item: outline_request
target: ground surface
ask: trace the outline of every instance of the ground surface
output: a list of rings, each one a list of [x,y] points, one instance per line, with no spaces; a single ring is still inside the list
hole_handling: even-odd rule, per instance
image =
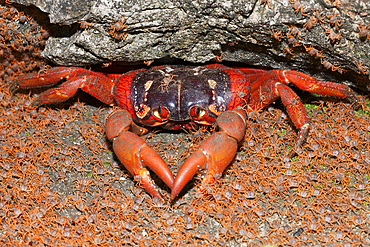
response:
[[[196,192],[200,176],[190,184],[179,199],[170,204],[154,200],[138,186],[112,153],[112,149],[104,134],[104,120],[111,109],[99,104],[86,95],[81,94],[66,103],[37,109],[29,106],[31,99],[28,94],[18,93],[12,97],[7,91],[7,85],[2,85],[0,92],[0,217],[1,224],[0,239],[2,244],[57,245],[109,245],[122,243],[126,244],[167,246],[213,244],[232,246],[257,246],[270,243],[295,246],[365,246],[370,244],[369,227],[370,177],[369,158],[370,124],[369,109],[354,112],[352,107],[344,103],[333,103],[313,98],[316,103],[308,106],[312,125],[310,134],[300,153],[292,159],[284,158],[297,135],[279,104],[250,116],[246,135],[235,160],[229,167],[217,184],[209,188],[209,197]],[[175,173],[182,162],[207,134],[207,130],[187,134],[151,133],[145,137],[167,162]],[[168,189],[157,180],[167,199],[169,198]],[[78,103],[86,99],[90,104]]]

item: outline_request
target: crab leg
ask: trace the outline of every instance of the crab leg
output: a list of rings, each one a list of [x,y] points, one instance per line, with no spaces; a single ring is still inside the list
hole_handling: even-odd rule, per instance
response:
[[[114,99],[112,93],[112,88],[115,82],[115,78],[111,77],[102,73],[93,72],[82,68],[72,67],[55,67],[43,73],[35,73],[20,75],[11,85],[9,90],[14,91],[20,88],[28,88],[45,86],[49,86],[57,83],[64,78],[68,79],[57,88],[52,88],[40,94],[38,98],[33,103],[34,106],[38,106],[44,104],[48,104],[62,102],[72,97],[76,93],[79,88],[93,96],[104,103],[109,104],[114,104]]]
[[[46,86],[50,86],[59,82],[62,78],[74,77],[81,73],[81,71],[85,72],[86,70],[81,68],[69,67],[54,67],[44,72],[40,72],[25,74],[18,76],[12,84],[11,87],[11,91],[15,91],[18,88],[30,88]]]
[[[321,81],[314,78],[304,73],[298,71],[285,69],[268,71],[260,69],[246,68],[236,68],[245,74],[248,79],[251,83],[251,91],[254,92],[260,88],[264,84],[268,81],[271,80],[282,83],[286,85],[293,83],[302,90],[321,95],[338,97],[347,98],[352,102],[356,102],[359,100],[355,94],[348,86],[341,84],[328,81]]]
[[[149,147],[147,143],[135,134],[129,131],[128,130],[134,125],[130,113],[124,110],[118,110],[108,117],[106,124],[106,134],[109,140],[113,141],[113,150],[121,162],[126,168],[140,183],[149,194],[162,200],[164,199],[158,190],[150,176],[149,171],[144,167],[146,166],[152,170],[160,178],[166,183],[169,188],[172,188],[174,181],[172,173],[161,157],[153,149]]]
[[[358,102],[358,99],[356,95],[348,86],[338,83],[327,81],[321,81],[301,72],[292,70],[279,70],[275,73],[279,74],[279,77],[286,81],[286,84],[292,83],[301,89],[309,92],[322,95],[346,98],[351,102],[354,103]]]
[[[287,86],[291,82],[301,89],[313,93],[338,97],[347,98],[352,102],[357,102],[358,100],[356,95],[348,86],[328,81],[319,81],[312,77],[300,72],[292,70],[274,70],[268,72],[253,82],[251,86],[252,92],[248,104],[249,110],[256,110],[261,109],[270,104],[278,98],[280,97],[294,125],[299,129],[298,138],[292,151],[289,155],[293,155],[295,150],[303,144],[307,136],[309,128],[309,120],[307,112],[300,99],[292,89]]]
[[[222,173],[231,162],[236,154],[238,144],[242,139],[244,137],[246,124],[246,116],[244,111],[240,109],[235,109],[235,110],[223,112],[217,118],[216,122],[220,129],[220,131],[213,134],[202,143],[197,151],[196,151],[187,159],[178,172],[173,185],[171,193],[171,199],[174,199],[195,174],[195,173],[201,169],[206,169],[207,172],[201,184],[212,184],[217,178],[221,177]]]
[[[252,82],[251,87],[252,93],[262,87],[267,81],[271,80],[282,83],[286,85],[292,83],[302,90],[317,94],[336,97],[347,98],[350,102],[355,103],[359,101],[356,95],[348,86],[341,84],[328,81],[324,81],[318,80],[308,75],[298,71],[292,70],[271,70],[273,71],[268,71],[257,79],[254,75],[246,75],[248,79]],[[266,93],[267,91],[263,92]]]

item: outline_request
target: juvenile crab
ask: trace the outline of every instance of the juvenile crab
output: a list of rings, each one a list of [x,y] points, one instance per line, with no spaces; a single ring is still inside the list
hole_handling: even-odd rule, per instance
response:
[[[106,119],[106,135],[113,143],[113,150],[121,162],[152,196],[163,199],[145,167],[149,168],[163,180],[171,190],[171,200],[176,197],[197,171],[205,168],[207,172],[201,184],[209,184],[221,176],[226,167],[231,163],[237,151],[238,144],[244,137],[246,126],[246,113],[264,108],[280,97],[293,123],[298,129],[298,138],[294,148],[301,146],[307,135],[309,128],[309,119],[306,111],[299,98],[288,85],[293,82],[300,89],[317,94],[346,98],[351,102],[357,102],[357,95],[347,86],[327,81],[320,81],[301,72],[290,70],[274,70],[270,71],[246,68],[230,68],[217,64],[202,66],[161,66],[131,71],[124,74],[107,74],[76,67],[55,67],[45,72],[21,75],[11,84],[12,92],[19,88],[29,88],[57,84],[62,78],[67,80],[58,87],[50,89],[39,95],[33,102],[34,106],[65,101],[74,95],[79,88],[107,104],[117,104],[121,109],[114,112]],[[170,170],[163,160],[138,134],[146,133],[146,127],[158,126],[172,130],[193,128],[196,124],[207,125],[217,124],[219,130],[206,139],[200,146],[184,163],[174,178]]]

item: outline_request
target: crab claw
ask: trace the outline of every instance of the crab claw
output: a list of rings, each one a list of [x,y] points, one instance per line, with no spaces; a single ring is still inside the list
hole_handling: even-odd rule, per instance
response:
[[[200,169],[206,169],[207,172],[201,184],[212,184],[217,178],[221,177],[222,173],[231,162],[235,156],[237,150],[238,144],[242,139],[244,137],[246,124],[246,116],[244,111],[240,109],[235,109],[235,110],[223,112],[217,118],[216,122],[220,129],[219,132],[214,133],[201,144],[198,150],[191,155],[185,162],[180,169],[175,179],[171,193],[171,199],[174,199],[181,191],[185,186]]]
[[[149,194],[162,200],[163,200],[163,197],[155,185],[151,177],[149,171],[144,167],[146,166],[152,170],[160,178],[166,183],[169,188],[172,188],[174,180],[172,173],[161,157],[153,149],[149,147],[147,143],[134,133],[128,131],[133,124],[131,115],[125,110],[115,112],[108,117],[106,124],[106,134],[109,140],[113,141],[113,150],[121,162],[126,168],[140,183]]]

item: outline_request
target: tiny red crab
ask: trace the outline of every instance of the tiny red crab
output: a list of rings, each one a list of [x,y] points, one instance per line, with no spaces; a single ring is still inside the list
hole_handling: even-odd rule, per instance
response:
[[[161,66],[131,71],[124,74],[107,74],[76,67],[55,67],[45,72],[22,75],[17,78],[10,87],[13,92],[18,88],[27,88],[57,84],[63,78],[67,80],[58,87],[50,89],[39,95],[32,104],[36,106],[65,101],[74,95],[79,88],[107,104],[117,104],[121,109],[114,112],[106,119],[106,134],[109,140],[113,141],[113,150],[121,162],[128,170],[153,197],[163,199],[145,167],[149,168],[163,180],[171,190],[171,199],[175,198],[198,171],[205,168],[207,172],[201,184],[209,184],[221,176],[226,167],[231,163],[237,151],[238,144],[244,137],[246,126],[246,112],[262,109],[280,97],[293,123],[299,131],[295,149],[304,143],[309,127],[309,119],[307,113],[298,96],[288,85],[293,82],[300,89],[317,94],[346,98],[352,102],[358,102],[357,95],[347,86],[327,81],[320,81],[301,72],[290,70],[274,70],[270,71],[246,68],[230,68],[217,64],[202,66]],[[163,160],[138,134],[146,133],[145,126],[161,126],[167,129],[193,128],[196,124],[211,125],[215,123],[218,127],[218,131],[214,133],[201,144],[197,151],[186,160],[174,178],[170,170]]]

